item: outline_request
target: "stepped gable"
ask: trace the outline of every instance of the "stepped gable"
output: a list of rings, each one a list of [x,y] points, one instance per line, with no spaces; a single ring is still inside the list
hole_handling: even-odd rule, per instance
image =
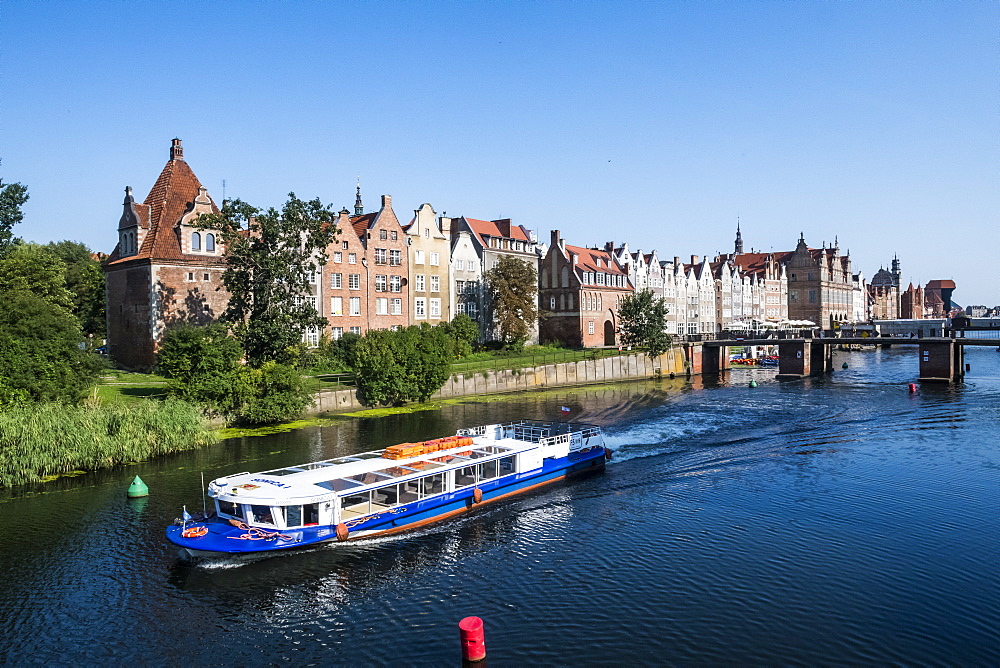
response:
[[[173,232],[182,218],[194,205],[194,201],[203,186],[184,159],[179,139],[174,139],[170,151],[170,157],[143,203],[133,205],[142,226],[149,229],[137,254],[120,259],[117,246],[108,264],[138,260],[181,260],[186,258],[181,249],[179,236]],[[218,208],[209,195],[212,213],[220,213]],[[204,258],[199,258],[199,262],[204,262]]]

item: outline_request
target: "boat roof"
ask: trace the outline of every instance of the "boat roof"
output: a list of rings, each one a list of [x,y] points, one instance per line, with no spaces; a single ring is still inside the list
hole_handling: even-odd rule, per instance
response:
[[[384,450],[370,451],[256,473],[245,472],[216,479],[210,483],[208,495],[238,503],[279,503],[292,500],[348,494],[432,473],[436,469],[447,470],[490,458],[499,458],[538,448],[543,440],[598,428],[590,424],[529,421],[525,420],[510,423],[459,430],[458,436],[472,436],[473,443],[399,459],[383,458]]]

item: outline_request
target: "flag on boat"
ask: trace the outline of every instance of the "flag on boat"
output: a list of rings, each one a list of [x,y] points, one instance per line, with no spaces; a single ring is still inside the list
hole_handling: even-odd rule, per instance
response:
[[[193,520],[191,515],[190,515],[186,509],[186,505],[185,507],[184,505],[183,510],[182,518],[184,522]]]
[[[565,406],[561,406],[561,412],[565,414],[569,414],[571,411],[571,409],[570,408]]]

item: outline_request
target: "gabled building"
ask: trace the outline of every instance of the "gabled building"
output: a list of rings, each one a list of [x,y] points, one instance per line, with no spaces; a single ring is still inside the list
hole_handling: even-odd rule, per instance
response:
[[[604,250],[567,245],[558,231],[554,229],[548,251],[541,264],[539,293],[541,310],[540,340],[545,341],[558,341],[570,346],[594,347],[618,345],[619,339],[618,305],[625,296],[634,293],[627,270],[618,263],[615,257],[613,244],[609,243]]]
[[[185,160],[181,140],[174,138],[171,143],[168,160],[142,204],[134,200],[131,187],[127,188],[118,228],[119,242],[105,264],[106,282],[108,352],[111,359],[127,369],[149,369],[155,364],[157,348],[165,330],[176,323],[206,324],[218,318],[226,308],[228,297],[221,280],[225,267],[222,245],[213,231],[195,228],[194,222],[202,213],[218,213],[218,208]]]
[[[414,212],[414,217],[404,229],[407,240],[409,275],[410,324],[420,324],[424,322],[434,325],[450,321],[452,317],[450,255],[451,231],[449,218],[439,218],[430,204],[426,203]]]
[[[483,338],[488,341],[497,337],[490,308],[489,288],[484,279],[485,273],[497,266],[501,257],[508,256],[529,264],[537,271],[539,264],[536,239],[532,233],[522,226],[513,225],[509,218],[488,221],[464,217],[451,219],[452,250],[459,253],[454,262],[456,295],[459,295],[457,281],[475,280],[475,294],[468,292],[468,283],[466,283],[464,298],[458,302],[466,305],[473,304]],[[457,268],[460,261],[465,268],[470,259],[465,243],[475,252],[479,268],[474,272]],[[538,323],[529,323],[530,334],[528,342],[538,342]],[[471,279],[473,273],[480,278]]]

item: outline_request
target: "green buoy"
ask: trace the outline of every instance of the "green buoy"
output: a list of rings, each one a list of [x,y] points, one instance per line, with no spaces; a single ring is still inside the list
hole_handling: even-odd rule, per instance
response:
[[[848,365],[845,361],[842,365],[842,369],[847,369],[848,367]]]
[[[756,380],[751,380],[749,383],[749,387],[751,388],[755,388],[757,387],[757,383]]]
[[[137,474],[128,489],[127,498],[137,498],[149,496],[149,491],[147,486]]]

